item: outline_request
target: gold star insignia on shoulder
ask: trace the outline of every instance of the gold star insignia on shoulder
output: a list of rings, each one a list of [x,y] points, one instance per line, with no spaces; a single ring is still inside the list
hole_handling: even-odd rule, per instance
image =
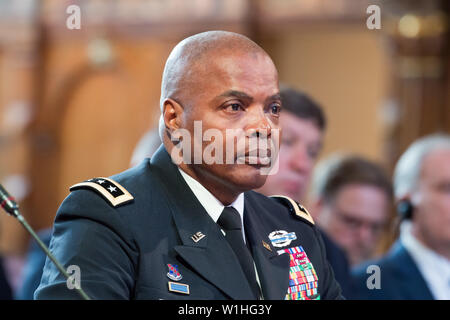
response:
[[[108,178],[101,177],[99,178],[94,178],[74,185],[70,187],[70,191],[84,188],[91,189],[95,191],[105,198],[112,206],[117,207],[133,200],[134,198],[127,190],[118,183],[113,180]]]

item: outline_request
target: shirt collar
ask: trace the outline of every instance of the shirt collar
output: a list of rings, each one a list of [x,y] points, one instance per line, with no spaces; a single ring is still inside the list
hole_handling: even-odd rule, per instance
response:
[[[178,168],[179,171],[186,182],[196,197],[204,208],[208,214],[216,224],[225,206],[211,193],[199,182],[183,171],[182,169]],[[233,207],[239,212],[241,218],[242,228],[243,226],[244,200],[244,193],[240,193],[236,200],[229,205]]]

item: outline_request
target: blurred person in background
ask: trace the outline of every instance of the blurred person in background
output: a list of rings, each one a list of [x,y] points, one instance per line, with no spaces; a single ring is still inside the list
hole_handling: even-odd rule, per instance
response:
[[[384,231],[389,221],[389,210],[391,206],[392,194],[391,184],[383,169],[374,163],[358,156],[342,155],[333,155],[321,162],[315,169],[313,179],[313,206],[315,210],[314,216],[320,226],[347,254],[351,265],[356,265],[373,257],[382,237]]]
[[[0,255],[0,300],[11,300],[12,298],[12,291],[5,270],[4,263],[1,253]]]
[[[450,135],[431,135],[418,140],[409,147],[399,160],[394,171],[394,190],[397,208],[401,220],[400,229],[400,236],[387,255],[378,260],[356,267],[353,273],[354,281],[360,299],[433,299],[450,300]],[[380,283],[379,288],[369,289],[367,285],[368,277],[366,270],[368,265],[377,265],[380,269]]]
[[[130,163],[131,167],[138,165],[140,162],[146,158],[151,158],[153,154],[159,147],[162,143],[161,139],[159,135],[158,128],[154,129],[149,129],[141,138],[138,142],[133,152]]]
[[[268,196],[275,195],[285,195],[299,202],[304,203],[311,176],[316,160],[322,149],[324,135],[326,127],[326,118],[321,106],[305,93],[282,85],[280,92],[283,108],[280,118],[280,124],[283,130],[280,148],[278,173],[269,175],[264,185],[256,190]],[[340,248],[319,228],[325,245],[328,260],[333,268],[336,279],[341,286],[344,296],[349,294],[350,273],[348,261],[344,251]]]
[[[280,124],[283,129],[283,133],[280,147],[279,168],[277,174],[269,175],[264,186],[256,190],[266,195],[283,194],[298,201],[304,203],[306,193],[313,168],[319,154],[322,149],[324,132],[326,128],[326,119],[322,108],[306,94],[291,88],[281,87],[280,92],[283,105],[283,112],[280,118]]]
[[[15,295],[15,299],[20,300],[33,300],[33,295],[40,283],[45,262],[47,256],[35,240],[31,238],[25,260],[25,264],[23,268],[21,276],[22,278],[22,282]],[[38,236],[45,245],[49,245],[52,233],[52,228],[46,228],[37,232]]]
[[[0,300],[10,300],[12,299],[12,295],[11,288],[7,279],[7,278],[3,265],[3,260],[1,256],[0,257]]]

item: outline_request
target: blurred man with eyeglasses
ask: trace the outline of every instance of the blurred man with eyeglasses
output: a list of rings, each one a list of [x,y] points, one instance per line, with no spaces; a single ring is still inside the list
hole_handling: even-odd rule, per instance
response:
[[[389,209],[391,204],[392,194],[391,184],[383,169],[376,164],[361,157],[349,155],[334,155],[320,162],[313,174],[313,192],[315,212],[315,218],[322,229],[340,246],[346,251],[351,265],[356,265],[373,257],[379,244],[385,228],[389,221]]]

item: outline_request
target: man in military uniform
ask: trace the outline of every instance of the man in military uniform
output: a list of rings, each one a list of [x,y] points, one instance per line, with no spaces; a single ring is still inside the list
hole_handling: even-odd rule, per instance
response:
[[[278,119],[281,108],[277,71],[270,57],[256,44],[244,36],[229,32],[213,31],[195,35],[184,40],[175,47],[167,60],[162,79],[160,132],[163,144],[151,159],[147,159],[137,166],[110,178],[96,178],[75,185],[57,212],[50,249],[64,266],[76,265],[81,269],[81,288],[93,299],[341,299],[341,290],[326,259],[323,243],[312,219],[304,208],[289,198],[269,198],[250,190],[262,186],[267,176],[261,172],[268,167],[264,157],[251,155],[249,149],[233,151],[234,163],[195,161],[194,153],[208,149],[207,142],[196,140],[194,121],[201,121],[203,132],[212,129],[225,135],[228,129],[240,129],[246,134],[235,139],[270,138],[279,127]],[[64,278],[51,262],[47,259],[41,283],[35,294],[36,299],[80,298],[76,291],[69,289]],[[180,145],[194,147],[193,153],[183,152],[181,159],[174,156]],[[180,130],[190,133],[193,139],[175,139],[174,134]]]

